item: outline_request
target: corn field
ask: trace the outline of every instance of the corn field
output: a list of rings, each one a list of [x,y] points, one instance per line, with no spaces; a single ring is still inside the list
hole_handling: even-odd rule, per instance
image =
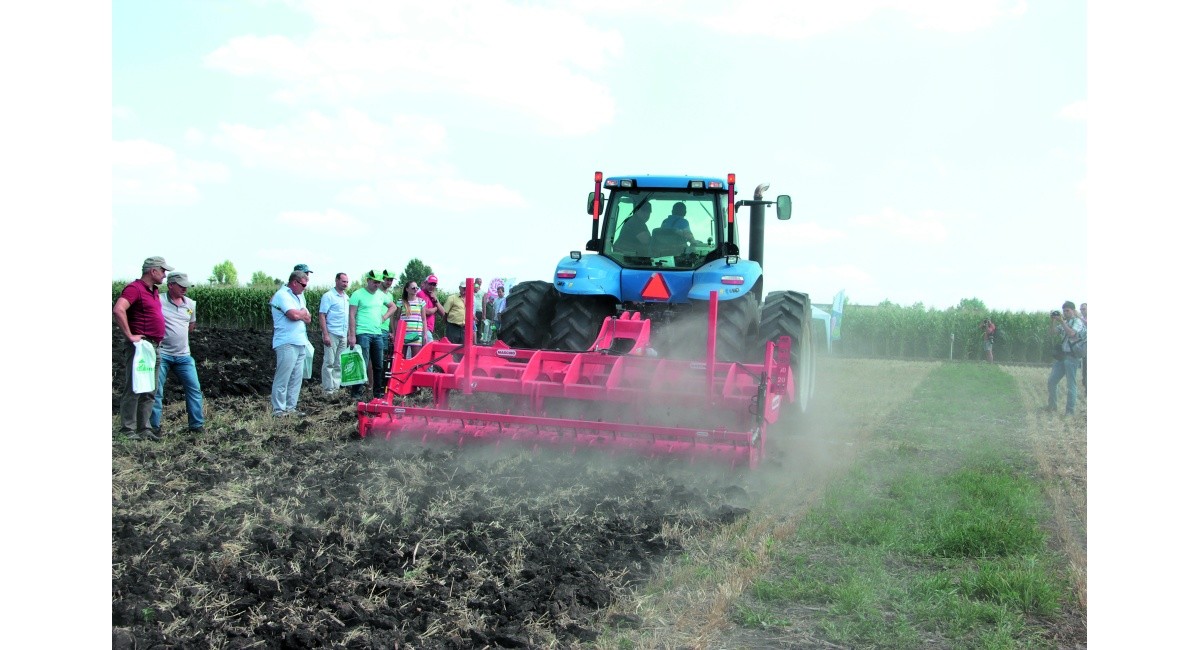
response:
[[[834,342],[834,352],[845,356],[920,359],[934,358],[964,360],[979,360],[985,358],[982,333],[978,325],[987,317],[998,326],[992,350],[996,362],[1049,363],[1052,359],[1053,339],[1048,335],[1049,313],[1005,312],[953,308],[945,310],[928,310],[919,304],[908,307],[886,304],[878,306],[845,305],[841,340]]]
[[[904,307],[892,304],[869,306],[847,304],[844,311],[841,340],[833,342],[833,353],[844,356],[885,358],[979,360],[984,358],[982,335],[978,324],[988,317],[998,326],[992,354],[997,362],[1049,363],[1052,359],[1052,342],[1048,335],[1048,315],[953,308],[945,310],[931,310],[919,305]],[[189,289],[188,296],[199,303],[197,318],[200,325],[243,328],[271,328],[272,320],[268,303],[275,291],[267,288],[196,285]],[[314,318],[311,328],[320,329],[316,318],[321,296],[329,287],[314,287],[304,293],[308,307]],[[817,326],[818,349],[824,352],[824,329]],[[114,282],[112,299],[114,303],[126,283]],[[436,335],[442,335],[443,319],[439,319]],[[446,294],[439,290],[439,298],[445,300]]]

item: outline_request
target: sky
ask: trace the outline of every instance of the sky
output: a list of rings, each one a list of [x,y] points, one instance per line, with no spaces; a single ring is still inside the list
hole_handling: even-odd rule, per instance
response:
[[[112,279],[139,276],[142,259],[155,254],[202,282],[223,259],[232,261],[243,283],[257,270],[284,279],[297,262],[314,268],[314,284],[329,286],[336,271],[359,277],[370,269],[400,270],[415,256],[451,282],[467,277],[551,280],[558,259],[583,247],[591,232],[585,205],[594,174],[737,174],[743,199],[760,183],[770,183],[767,198],[788,193],[795,204],[791,221],[767,220],[764,289],[803,291],[825,304],[841,289],[854,304],[894,303],[944,309],[972,297],[997,310],[1038,311],[1087,300],[1087,39],[1085,3],[1078,0],[856,0],[841,2],[433,2],[322,0],[168,2],[128,0],[112,4]]]

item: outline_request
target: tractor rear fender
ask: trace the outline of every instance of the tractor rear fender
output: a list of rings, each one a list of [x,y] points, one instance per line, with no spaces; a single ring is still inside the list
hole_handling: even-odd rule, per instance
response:
[[[695,271],[692,286],[687,296],[692,300],[708,301],[709,291],[716,291],[719,301],[733,300],[751,292],[762,276],[762,269],[758,263],[743,258],[737,264],[729,265],[724,257],[704,265]]]
[[[576,260],[569,256],[563,258],[558,262],[552,282],[560,294],[582,296],[611,296],[615,299],[620,299],[621,278],[622,268],[609,258],[594,254],[585,254]]]

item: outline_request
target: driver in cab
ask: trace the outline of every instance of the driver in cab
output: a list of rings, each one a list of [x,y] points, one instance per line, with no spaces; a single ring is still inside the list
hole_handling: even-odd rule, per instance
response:
[[[671,215],[666,218],[662,224],[663,228],[671,229],[677,231],[684,241],[694,246],[703,244],[703,242],[695,238],[691,230],[690,225],[686,217],[686,205],[682,202],[677,202],[673,205]]]

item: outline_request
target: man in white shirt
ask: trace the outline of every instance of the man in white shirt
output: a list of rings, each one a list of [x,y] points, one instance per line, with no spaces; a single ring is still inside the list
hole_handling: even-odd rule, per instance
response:
[[[340,387],[341,369],[340,360],[341,354],[346,348],[346,343],[349,309],[349,296],[346,291],[349,284],[348,276],[345,272],[336,274],[334,287],[322,295],[319,307],[319,319],[322,331],[323,351],[323,360],[321,374],[321,383],[326,395],[333,396]]]
[[[311,321],[311,314],[307,309],[303,294],[308,283],[308,273],[296,270],[290,274],[288,282],[275,293],[270,302],[274,326],[272,345],[276,355],[277,364],[272,385],[271,400],[273,416],[306,415],[296,409],[302,381],[306,354],[307,326]]]

